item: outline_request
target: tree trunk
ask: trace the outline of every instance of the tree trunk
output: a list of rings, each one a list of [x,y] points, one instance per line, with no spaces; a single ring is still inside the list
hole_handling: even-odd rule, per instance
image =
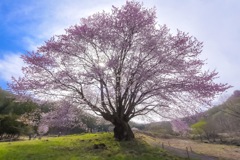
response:
[[[125,120],[107,113],[101,112],[103,113],[101,113],[104,119],[111,122],[115,127],[114,128],[114,138],[119,141],[124,141],[122,140],[129,141],[131,140],[134,139],[134,135],[128,123],[128,120],[125,119]]]
[[[134,135],[128,123],[123,121],[118,122],[114,123],[115,127],[114,128],[114,138],[117,140],[121,141],[126,140],[124,141],[129,141],[133,139],[134,139]]]

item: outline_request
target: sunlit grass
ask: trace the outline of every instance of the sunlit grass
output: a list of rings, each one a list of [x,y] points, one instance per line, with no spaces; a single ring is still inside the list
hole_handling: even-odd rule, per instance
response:
[[[99,133],[97,134],[90,134],[76,135],[66,136],[51,138],[44,138],[40,140],[23,141],[13,142],[8,142],[0,143],[0,159],[3,160],[61,160],[125,160],[168,160],[181,159],[170,155],[164,151],[160,149],[151,147],[143,141],[139,139],[133,141],[127,142],[119,142],[114,140],[112,133]],[[94,144],[105,144],[106,148],[94,149]]]

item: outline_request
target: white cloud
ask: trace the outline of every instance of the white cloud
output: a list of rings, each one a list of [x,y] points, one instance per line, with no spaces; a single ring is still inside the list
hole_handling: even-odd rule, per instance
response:
[[[27,50],[36,50],[36,48],[42,44],[51,37],[55,35],[60,35],[65,33],[65,29],[69,28],[71,26],[79,23],[81,18],[84,18],[93,14],[97,12],[106,11],[110,11],[112,6],[112,1],[108,0],[104,0],[103,3],[99,3],[99,1],[93,0],[95,1],[84,2],[76,0],[63,0],[61,1],[53,0],[49,2],[48,0],[43,0],[40,2],[35,1],[26,7],[22,6],[16,11],[8,16],[9,21],[14,21],[20,17],[23,17],[24,20],[30,20],[29,25],[19,26],[19,30],[25,34],[21,41],[25,44]],[[121,0],[115,1],[113,5],[120,6],[126,2]]]
[[[20,58],[20,54],[16,54],[10,53],[3,55],[3,59],[0,59],[0,79],[4,80],[5,81],[11,81],[11,78],[14,77],[18,77],[22,75],[21,67],[22,68],[24,64],[24,63],[22,59]]]
[[[239,64],[240,54],[240,47],[239,43],[240,35],[239,33],[240,23],[238,20],[238,16],[240,13],[240,2],[235,0],[223,1],[216,1],[218,0],[208,1],[204,0],[200,1],[196,1],[184,0],[180,2],[172,0],[170,1],[155,1],[157,9],[158,22],[161,24],[165,24],[172,29],[172,31],[176,30],[177,28],[183,31],[187,32],[191,35],[194,36],[204,43],[203,51],[201,55],[201,59],[207,59],[207,65],[203,68],[212,70],[215,69],[219,74],[219,79],[216,79],[216,82],[227,83],[235,87],[228,91],[232,92],[233,90],[240,89],[240,85],[239,81],[240,73],[237,68],[240,68],[240,62]]]
[[[23,37],[22,39],[23,43],[26,47],[27,50],[32,51],[36,51],[39,46],[42,46],[40,45],[44,43],[40,41],[39,43],[39,40],[30,38],[31,37]]]

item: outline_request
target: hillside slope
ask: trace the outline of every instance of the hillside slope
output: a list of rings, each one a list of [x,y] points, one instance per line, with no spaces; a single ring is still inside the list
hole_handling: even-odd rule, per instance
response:
[[[44,159],[45,160],[84,160],[180,160],[184,158],[179,158],[169,154],[159,148],[154,148],[149,145],[141,139],[136,139],[133,141],[129,141],[119,142],[114,140],[112,133],[99,133],[97,134],[88,134],[67,136],[51,138],[44,138],[41,140],[26,141],[12,142],[5,142],[0,144],[0,160],[24,160],[29,159],[40,160]]]

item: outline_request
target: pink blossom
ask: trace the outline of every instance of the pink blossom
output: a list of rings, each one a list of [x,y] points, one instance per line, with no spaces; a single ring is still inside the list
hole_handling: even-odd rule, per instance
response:
[[[49,126],[44,124],[40,124],[38,127],[38,128],[37,132],[41,135],[43,135],[47,133],[49,129]]]
[[[79,24],[66,29],[66,34],[53,37],[35,52],[30,52],[22,57],[27,65],[23,70],[24,76],[18,79],[13,79],[13,82],[9,85],[12,91],[20,95],[30,96],[45,99],[71,99],[71,103],[75,103],[84,110],[90,110],[95,113],[102,116],[116,126],[121,126],[117,130],[121,130],[130,119],[137,116],[144,116],[147,114],[153,114],[168,118],[182,117],[196,112],[201,106],[208,105],[215,96],[223,92],[230,87],[228,84],[217,83],[214,81],[217,77],[218,73],[215,71],[203,71],[204,61],[199,58],[203,48],[203,43],[186,33],[178,30],[176,35],[171,34],[170,29],[164,25],[157,27],[156,14],[155,9],[145,9],[141,3],[133,1],[128,1],[120,8],[113,6],[111,13],[101,12],[82,19]],[[65,110],[60,107],[59,114],[55,115],[62,117],[60,124],[65,124],[70,119],[75,119],[66,113],[71,109],[66,106]],[[102,68],[100,64],[105,64]]]

